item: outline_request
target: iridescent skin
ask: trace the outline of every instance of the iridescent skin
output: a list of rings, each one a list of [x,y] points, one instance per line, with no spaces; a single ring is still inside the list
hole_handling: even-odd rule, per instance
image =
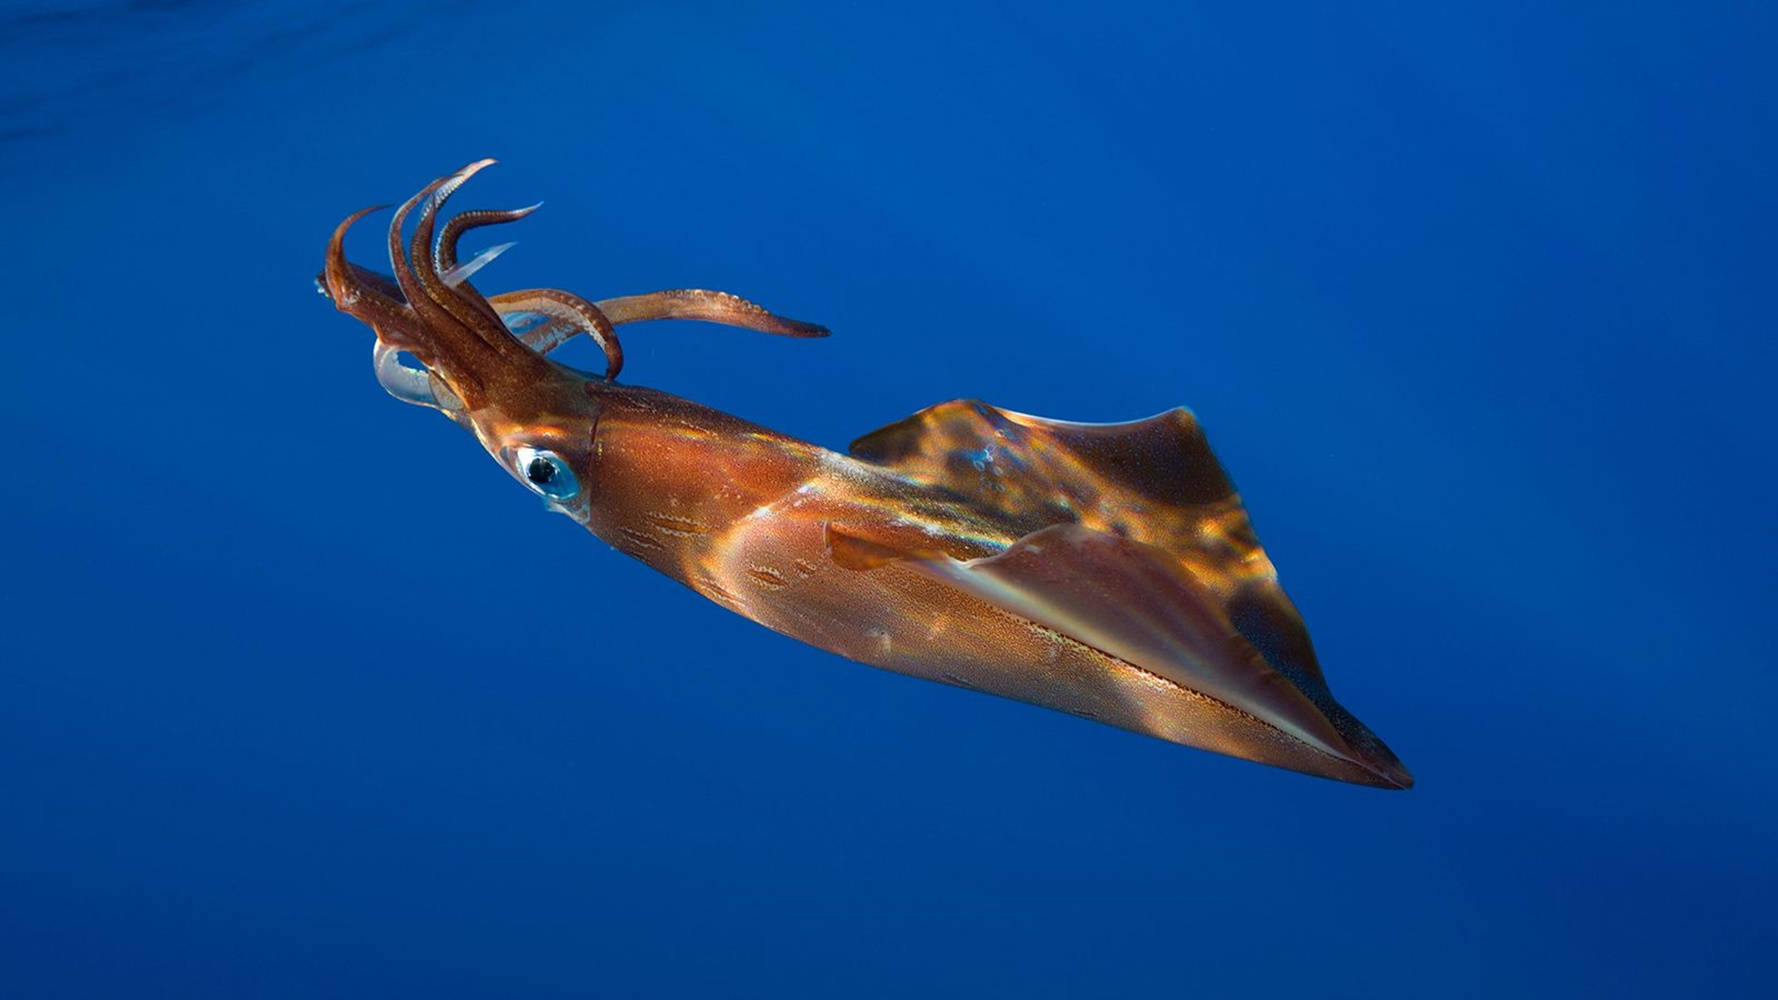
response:
[[[434,183],[398,209],[388,237],[394,280],[347,263],[341,240],[363,211],[342,222],[329,245],[323,280],[336,306],[376,329],[380,378],[399,397],[438,408],[475,434],[491,456],[532,489],[521,456],[547,450],[573,470],[579,490],[552,504],[604,540],[716,602],[783,634],[862,663],[1057,709],[1171,741],[1325,777],[1378,787],[1407,788],[1413,779],[1385,745],[1332,698],[1296,610],[1285,596],[1239,499],[1189,412],[1179,409],[1128,424],[1072,424],[1003,411],[973,400],[942,403],[833,452],[667,393],[614,381],[623,361],[614,328],[648,319],[695,318],[790,336],[824,336],[825,329],[777,316],[726,293],[681,290],[593,302],[553,289],[482,296],[465,278],[493,253],[459,266],[455,243],[469,228],[521,219],[528,211],[463,213],[435,233],[439,207],[485,160]],[[547,359],[548,350],[583,332],[606,351],[607,375],[593,378]],[[409,352],[426,372],[394,367],[394,350]],[[417,231],[404,249],[402,222],[418,206]],[[517,335],[507,325],[522,315],[543,318]]]

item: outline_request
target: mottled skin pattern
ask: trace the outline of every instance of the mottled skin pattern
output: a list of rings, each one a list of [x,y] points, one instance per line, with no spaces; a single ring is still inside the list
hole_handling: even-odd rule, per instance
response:
[[[521,219],[529,210],[459,214],[434,238],[438,208],[484,161],[434,183],[397,210],[389,239],[394,281],[345,262],[342,223],[328,249],[324,288],[340,309],[372,325],[384,350],[405,350],[425,365],[396,394],[440,409],[471,431],[514,477],[543,493],[519,458],[543,450],[573,472],[575,491],[552,504],[622,551],[769,628],[852,660],[1053,708],[1160,738],[1315,775],[1379,787],[1406,788],[1413,780],[1384,744],[1333,699],[1296,610],[1285,596],[1233,488],[1188,412],[1177,410],[1130,424],[1088,425],[1043,420],[966,400],[942,404],[867,436],[842,455],[669,394],[614,381],[622,362],[614,327],[649,319],[694,318],[796,337],[827,333],[722,293],[685,289],[593,302],[552,289],[481,296],[456,261],[456,239],[469,228]],[[594,338],[607,353],[607,377],[593,378],[548,360],[547,351],[579,332]],[[400,229],[413,208],[420,207],[416,231],[404,250]],[[543,321],[516,334],[507,325],[520,313]]]

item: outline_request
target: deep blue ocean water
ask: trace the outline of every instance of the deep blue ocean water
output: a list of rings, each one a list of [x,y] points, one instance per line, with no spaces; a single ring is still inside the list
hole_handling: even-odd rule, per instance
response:
[[[5,218],[3,416],[11,447],[0,489],[0,994],[9,997],[1752,996],[1768,989],[1778,842],[1774,345],[1778,238],[1778,33],[1766,4],[1032,5],[147,3],[7,4],[0,20],[0,217]],[[370,375],[370,334],[313,292],[325,238],[338,219],[486,154],[503,159],[460,198],[474,207],[546,202],[481,287],[561,286],[595,298],[683,284],[728,289],[835,329],[820,343],[672,323],[627,333],[628,377],[829,445],[959,395],[1058,418],[1113,421],[1191,405],[1241,488],[1340,698],[1397,750],[1420,784],[1396,794],[1311,779],[847,663],[730,615],[546,513],[446,420],[388,399]]]

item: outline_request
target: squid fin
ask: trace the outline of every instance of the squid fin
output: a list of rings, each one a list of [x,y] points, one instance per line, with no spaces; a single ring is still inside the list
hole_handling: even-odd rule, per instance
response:
[[[1320,669],[1297,610],[1283,591],[1240,498],[1192,413],[1180,407],[1142,420],[1103,424],[1056,421],[997,408],[977,400],[955,400],[928,408],[855,440],[849,450],[854,457],[894,469],[899,475],[940,487],[1029,531],[1049,525],[1070,523],[1137,541],[1168,553],[1219,600],[1226,615],[1280,667],[1320,680]]]
[[[1031,533],[996,555],[961,561],[938,551],[907,548],[831,523],[827,529],[828,549],[837,566],[864,572],[897,561],[936,581],[957,588],[993,606],[1087,645],[1173,684],[1221,702],[1326,755],[1368,770],[1384,783],[1406,788],[1413,780],[1383,743],[1334,700],[1319,676],[1276,666],[1230,617],[1222,598],[1173,556],[1146,543],[1074,524],[1056,524]]]

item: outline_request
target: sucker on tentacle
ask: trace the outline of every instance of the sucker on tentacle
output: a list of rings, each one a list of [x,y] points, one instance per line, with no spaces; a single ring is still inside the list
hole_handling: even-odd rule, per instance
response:
[[[528,206],[511,210],[472,210],[459,213],[445,223],[434,249],[435,267],[443,271],[456,267],[458,243],[462,235],[470,229],[519,221],[529,216],[542,206],[544,202],[540,201]]]

